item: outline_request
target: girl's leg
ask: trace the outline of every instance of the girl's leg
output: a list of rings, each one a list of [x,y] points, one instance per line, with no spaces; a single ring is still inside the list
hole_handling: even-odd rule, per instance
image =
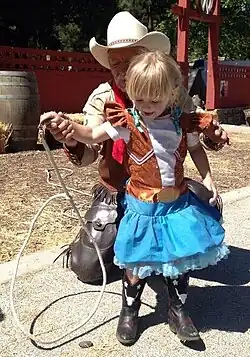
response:
[[[130,345],[134,343],[137,339],[138,335],[138,315],[141,303],[141,295],[143,291],[145,284],[145,279],[140,279],[132,275],[130,271],[124,271],[122,282],[122,307],[118,323],[117,330],[116,334],[118,341],[124,345]]]
[[[185,273],[177,279],[173,280],[169,278],[165,278],[166,284],[167,282],[168,294],[169,307],[168,314],[168,320],[169,326],[171,331],[177,334],[178,338],[182,341],[190,341],[199,340],[200,338],[199,334],[193,323],[185,306],[185,302],[187,298],[189,282],[189,273]]]

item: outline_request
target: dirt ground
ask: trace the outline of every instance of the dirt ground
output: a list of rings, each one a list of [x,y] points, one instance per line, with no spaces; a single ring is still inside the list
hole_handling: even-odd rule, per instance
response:
[[[60,188],[48,184],[46,169],[52,168],[44,151],[30,151],[11,154],[0,155],[0,195],[2,203],[0,207],[0,261],[5,262],[14,258],[18,252],[27,234],[32,218],[44,202],[51,196],[60,192]],[[230,134],[232,145],[217,153],[208,152],[209,158],[215,181],[221,193],[245,186],[250,185],[250,136],[246,134]],[[70,218],[71,212],[69,203],[62,199],[58,199],[50,203],[39,218],[29,244],[24,253],[28,253],[51,248],[69,243],[75,236],[78,230],[78,221],[74,218]],[[82,191],[83,194],[73,194],[83,214],[89,206],[91,199],[91,188],[97,180],[97,163],[85,168],[74,167],[68,161],[61,148],[53,152],[54,158],[64,174],[67,186]],[[187,175],[192,178],[199,179],[198,173],[188,156],[185,166]],[[52,181],[56,182],[55,172],[52,172]],[[71,175],[65,169],[72,170]]]

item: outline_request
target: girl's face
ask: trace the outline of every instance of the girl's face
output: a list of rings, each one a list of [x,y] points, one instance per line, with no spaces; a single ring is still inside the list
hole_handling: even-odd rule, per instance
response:
[[[148,119],[152,119],[153,120],[162,115],[165,110],[167,106],[166,100],[151,101],[147,100],[148,101],[141,99],[135,99],[134,102],[136,109],[139,111],[142,116]]]

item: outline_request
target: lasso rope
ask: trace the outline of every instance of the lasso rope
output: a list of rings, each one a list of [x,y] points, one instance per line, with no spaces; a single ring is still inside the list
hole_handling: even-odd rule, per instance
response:
[[[32,220],[27,236],[19,252],[16,259],[16,264],[14,272],[12,276],[10,288],[10,308],[17,326],[18,326],[23,333],[30,339],[40,344],[45,345],[50,345],[56,343],[60,341],[69,335],[81,328],[89,322],[96,312],[99,306],[103,296],[106,287],[107,277],[105,268],[103,260],[99,249],[97,244],[91,235],[87,228],[75,203],[69,192],[70,191],[79,193],[83,192],[70,188],[68,188],[65,184],[52,154],[45,139],[43,127],[41,125],[39,128],[39,138],[43,145],[53,168],[55,171],[58,178],[60,184],[50,183],[50,176],[49,171],[47,177],[47,182],[63,189],[64,193],[54,195],[47,200],[41,207],[36,214]],[[70,201],[73,211],[74,210],[82,228],[86,233],[89,239],[94,246],[96,250],[98,256],[102,271],[103,277],[103,283],[100,292],[93,309],[89,316],[74,328],[53,340],[49,341],[45,341],[38,338],[25,329],[20,320],[15,308],[14,303],[14,290],[21,256],[24,250],[30,239],[36,222],[39,217],[47,205],[53,200],[58,198],[62,198]]]

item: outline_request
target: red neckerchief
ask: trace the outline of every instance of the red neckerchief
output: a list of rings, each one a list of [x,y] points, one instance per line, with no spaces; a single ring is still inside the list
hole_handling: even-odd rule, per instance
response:
[[[117,139],[119,140],[115,141],[113,145],[112,156],[115,160],[121,164],[123,164],[123,160],[126,148],[126,144],[124,140],[122,139]],[[114,82],[112,84],[112,89],[114,93],[115,101],[119,104],[121,105],[122,109],[126,109],[128,103],[128,99],[126,97],[125,93],[120,90]]]

